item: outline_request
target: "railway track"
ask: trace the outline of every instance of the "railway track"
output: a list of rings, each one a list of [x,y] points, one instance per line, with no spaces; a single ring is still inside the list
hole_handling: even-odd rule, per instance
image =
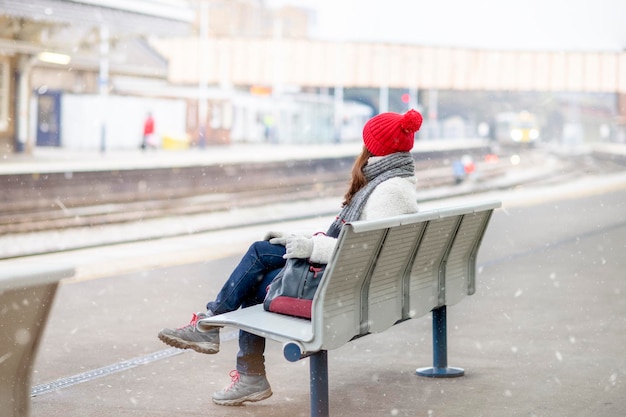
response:
[[[168,197],[126,202],[113,202],[83,206],[67,207],[59,197],[53,201],[50,208],[44,209],[38,207],[7,210],[0,214],[0,235],[39,232],[72,228],[80,228],[143,221],[151,219],[207,213],[212,213],[246,207],[256,207],[273,203],[331,197],[341,198],[346,188],[346,175],[341,176],[334,173],[316,175],[315,182],[311,182],[310,176],[294,177],[282,180],[279,185],[272,187],[264,186],[254,189],[238,190],[231,192],[219,192],[180,197]],[[423,167],[419,174],[422,187],[429,188],[451,185],[453,181],[450,167],[432,169]],[[482,174],[489,177],[500,175],[506,167],[502,165],[486,166]]]
[[[67,208],[60,200],[54,209],[5,213],[0,216],[0,259],[10,259],[122,243],[136,242],[185,235],[241,226],[237,219],[225,220],[230,214],[260,208],[271,211],[274,204],[299,205],[290,215],[295,219],[333,214],[330,208],[317,209],[313,203],[320,200],[339,201],[346,187],[346,176],[340,177],[333,173],[326,176],[318,175],[312,184],[309,178],[292,178],[281,183],[279,187],[204,194],[186,197],[157,199],[145,201],[114,203]],[[566,182],[585,175],[608,173],[623,169],[623,165],[602,163],[586,156],[574,157],[560,157],[534,151],[527,151],[522,155],[520,164],[512,165],[508,157],[501,157],[499,162],[478,162],[475,175],[463,184],[455,185],[451,167],[443,161],[418,167],[418,189],[423,201],[502,189],[543,186]],[[271,216],[253,220],[258,223],[278,220],[274,216],[288,216],[274,211]]]

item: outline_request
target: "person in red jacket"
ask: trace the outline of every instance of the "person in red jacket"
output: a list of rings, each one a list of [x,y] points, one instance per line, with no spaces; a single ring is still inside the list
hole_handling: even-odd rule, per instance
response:
[[[143,138],[141,148],[145,149],[149,147],[155,149],[156,147],[155,126],[155,122],[153,116],[149,112],[144,122],[143,133]]]

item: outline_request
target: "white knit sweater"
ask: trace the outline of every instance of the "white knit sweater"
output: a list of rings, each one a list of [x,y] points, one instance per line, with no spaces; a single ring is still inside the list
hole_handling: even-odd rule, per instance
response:
[[[380,184],[373,190],[366,203],[360,216],[360,220],[371,220],[418,212],[416,184],[416,177],[396,177],[385,181]],[[336,245],[336,239],[322,234],[312,236],[313,244],[313,252],[310,258],[311,262],[320,263],[328,263]]]

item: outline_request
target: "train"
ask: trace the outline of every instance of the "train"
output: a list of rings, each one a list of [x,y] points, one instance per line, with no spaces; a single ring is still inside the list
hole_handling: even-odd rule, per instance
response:
[[[532,146],[540,140],[541,132],[540,126],[535,115],[527,111],[519,112],[505,112],[496,114],[492,138],[500,144],[505,145],[527,145]]]

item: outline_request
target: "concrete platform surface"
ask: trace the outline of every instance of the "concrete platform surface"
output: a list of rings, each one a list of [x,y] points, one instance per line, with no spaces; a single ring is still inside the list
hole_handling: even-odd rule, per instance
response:
[[[428,317],[408,321],[385,332],[360,339],[329,353],[330,415],[344,417],[395,416],[498,417],[507,416],[584,417],[623,417],[626,411],[626,183],[621,176],[607,181],[547,190],[540,194],[518,190],[503,194],[503,208],[495,213],[480,252],[476,294],[448,308],[448,365],[465,368],[466,376],[453,379],[431,379],[415,376],[415,368],[432,365],[431,324]],[[292,364],[283,359],[280,345],[269,341],[266,356],[268,375],[275,395],[265,401],[240,407],[224,407],[211,404],[211,394],[229,383],[228,372],[234,368],[238,334],[229,328],[222,331],[221,353],[212,356],[169,349],[155,337],[160,328],[182,326],[213,297],[249,242],[262,237],[267,225],[167,241],[63,253],[54,258],[79,263],[78,276],[61,284],[35,364],[34,389],[44,389],[32,399],[31,417],[142,416],[249,416],[288,417],[309,415],[308,359]],[[311,226],[298,222],[276,225],[281,228]],[[46,390],[52,382],[61,384]]]

